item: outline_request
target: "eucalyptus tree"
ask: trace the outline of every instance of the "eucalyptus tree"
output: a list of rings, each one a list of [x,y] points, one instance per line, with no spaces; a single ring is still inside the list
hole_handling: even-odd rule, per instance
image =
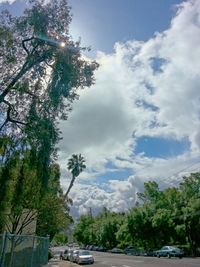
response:
[[[74,42],[69,33],[69,25],[71,21],[71,10],[68,4],[67,0],[46,1],[42,0],[29,0],[29,6],[21,16],[13,16],[7,11],[3,11],[0,16],[0,119],[0,133],[1,137],[0,144],[0,154],[4,155],[0,159],[0,189],[1,195],[0,212],[6,209],[7,199],[8,195],[6,191],[10,185],[12,180],[11,170],[16,169],[16,174],[19,181],[15,183],[20,185],[20,181],[28,178],[22,175],[18,172],[17,165],[24,156],[24,151],[29,150],[29,167],[35,171],[34,176],[41,184],[41,194],[45,195],[45,190],[49,191],[48,184],[51,175],[50,167],[54,162],[57,156],[57,152],[56,145],[61,137],[61,133],[58,126],[59,120],[66,119],[72,108],[72,102],[78,98],[77,90],[93,84],[94,80],[94,72],[98,66],[97,62],[85,60],[82,54],[86,48],[82,48],[79,41]],[[17,192],[21,190],[20,186],[17,186],[13,193]],[[21,174],[25,173],[22,167]]]
[[[65,195],[65,198],[67,198],[70,191],[73,186],[75,180],[84,169],[86,168],[85,161],[84,157],[80,154],[73,154],[71,158],[69,159],[68,164],[68,170],[71,171],[72,177],[68,188]]]
[[[82,49],[79,42],[73,42],[70,37],[69,32],[69,25],[71,21],[70,9],[66,0],[45,1],[35,0],[30,0],[30,8],[25,10],[23,16],[13,17],[6,10],[1,14],[0,21],[0,50],[1,56],[0,63],[0,105],[4,120],[1,125],[1,131],[7,127],[27,124],[26,117],[32,105],[34,105],[38,115],[54,116],[62,116],[66,115],[66,104],[63,99],[68,99],[72,101],[76,96],[75,89],[86,86],[90,86],[93,82],[93,72],[96,67],[96,63],[85,61],[81,56]]]
[[[57,122],[61,119],[67,119],[68,113],[71,109],[73,100],[78,98],[77,89],[92,85],[94,81],[94,71],[98,66],[97,62],[87,61],[82,57],[82,52],[87,48],[80,48],[80,41],[74,42],[69,33],[69,25],[71,21],[71,17],[70,8],[66,0],[45,1],[41,0],[29,0],[30,4],[29,8],[25,10],[22,16],[14,17],[5,10],[0,17],[0,54],[2,55],[0,59],[0,111],[1,115],[0,124],[0,132],[6,135],[13,136],[32,149],[33,162],[37,167],[39,176],[45,186],[47,186],[48,180],[48,167],[52,159],[56,157],[56,145],[60,137],[60,133]]]

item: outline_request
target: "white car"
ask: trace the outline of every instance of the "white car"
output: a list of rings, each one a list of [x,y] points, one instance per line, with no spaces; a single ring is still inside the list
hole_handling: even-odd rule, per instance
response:
[[[71,262],[77,262],[77,257],[79,253],[79,250],[72,250],[74,251],[70,252],[69,259]]]
[[[86,250],[79,250],[76,258],[76,262],[79,264],[85,264],[83,263],[92,264],[94,263],[94,259],[90,252]]]

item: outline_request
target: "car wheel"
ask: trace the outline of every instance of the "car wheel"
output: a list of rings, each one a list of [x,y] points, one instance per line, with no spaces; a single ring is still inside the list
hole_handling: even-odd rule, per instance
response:
[[[158,254],[157,257],[160,258],[160,254]]]
[[[167,257],[167,258],[171,258],[171,256],[168,252]]]
[[[182,259],[182,256],[179,256],[179,259]]]

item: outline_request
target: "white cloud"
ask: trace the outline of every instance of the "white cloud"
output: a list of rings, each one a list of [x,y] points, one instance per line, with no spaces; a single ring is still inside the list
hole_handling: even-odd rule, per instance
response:
[[[7,3],[11,4],[15,2],[17,0],[0,0],[0,4],[3,3]]]
[[[61,149],[60,162],[63,167],[67,159],[72,153],[81,153],[86,156],[88,170],[80,176],[80,183],[77,182],[72,190],[71,195],[74,200],[74,207],[79,207],[79,212],[87,210],[90,206],[99,211],[104,205],[113,210],[123,210],[133,204],[136,199],[136,190],[141,190],[143,182],[152,179],[159,181],[164,186],[176,184],[177,177],[192,169],[192,163],[199,157],[200,147],[200,92],[199,88],[200,80],[200,1],[191,0],[179,5],[177,13],[173,19],[169,29],[156,35],[146,42],[131,41],[124,43],[117,43],[113,54],[98,53],[97,59],[101,65],[96,74],[96,84],[91,88],[80,92],[80,100],[76,102],[68,121],[61,123],[63,134],[63,139],[60,145]],[[148,158],[143,155],[134,155],[134,149],[138,138],[143,136],[180,139],[187,137],[191,145],[190,150],[179,156],[167,159],[157,158]],[[96,174],[106,174],[108,162],[119,168],[132,168],[134,175],[123,181],[112,180],[107,182],[107,190],[98,187],[95,178]],[[85,185],[81,184],[85,178],[92,179],[93,185]]]
[[[137,196],[137,192],[142,192],[144,183],[151,180],[158,182],[161,190],[170,186],[176,186],[181,181],[183,176],[188,175],[188,171],[200,171],[199,162],[199,155],[189,155],[185,154],[176,158],[166,159],[151,159],[143,157],[139,157],[136,159],[137,163],[135,166],[135,174],[122,181],[118,180],[108,180],[106,184],[105,183],[100,185],[96,184],[94,180],[90,185],[81,183],[77,180],[70,194],[70,196],[74,202],[71,211],[72,215],[76,217],[81,214],[89,213],[91,207],[94,215],[101,211],[105,207],[113,211],[125,211],[134,206],[135,202],[138,200]]]

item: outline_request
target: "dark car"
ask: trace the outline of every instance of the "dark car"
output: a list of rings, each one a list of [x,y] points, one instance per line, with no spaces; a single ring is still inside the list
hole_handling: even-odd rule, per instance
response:
[[[114,248],[112,249],[108,252],[115,253],[119,253],[119,254],[123,253],[123,250],[118,248]]]
[[[68,260],[68,256],[69,250],[67,248],[64,252],[63,257],[64,260]]]
[[[107,250],[106,248],[101,246],[102,247],[99,247],[97,251],[104,252],[108,251]]]
[[[145,251],[144,254],[144,256],[149,256],[150,257],[154,256],[154,251],[150,250],[149,251]]]
[[[127,255],[135,255],[136,253],[136,249],[134,247],[130,246],[128,248],[127,246],[124,250],[124,253]]]
[[[158,257],[166,257],[170,258],[173,257],[177,257],[182,258],[183,256],[183,251],[178,248],[170,246],[165,246],[163,247],[159,250],[155,251],[155,255]]]

